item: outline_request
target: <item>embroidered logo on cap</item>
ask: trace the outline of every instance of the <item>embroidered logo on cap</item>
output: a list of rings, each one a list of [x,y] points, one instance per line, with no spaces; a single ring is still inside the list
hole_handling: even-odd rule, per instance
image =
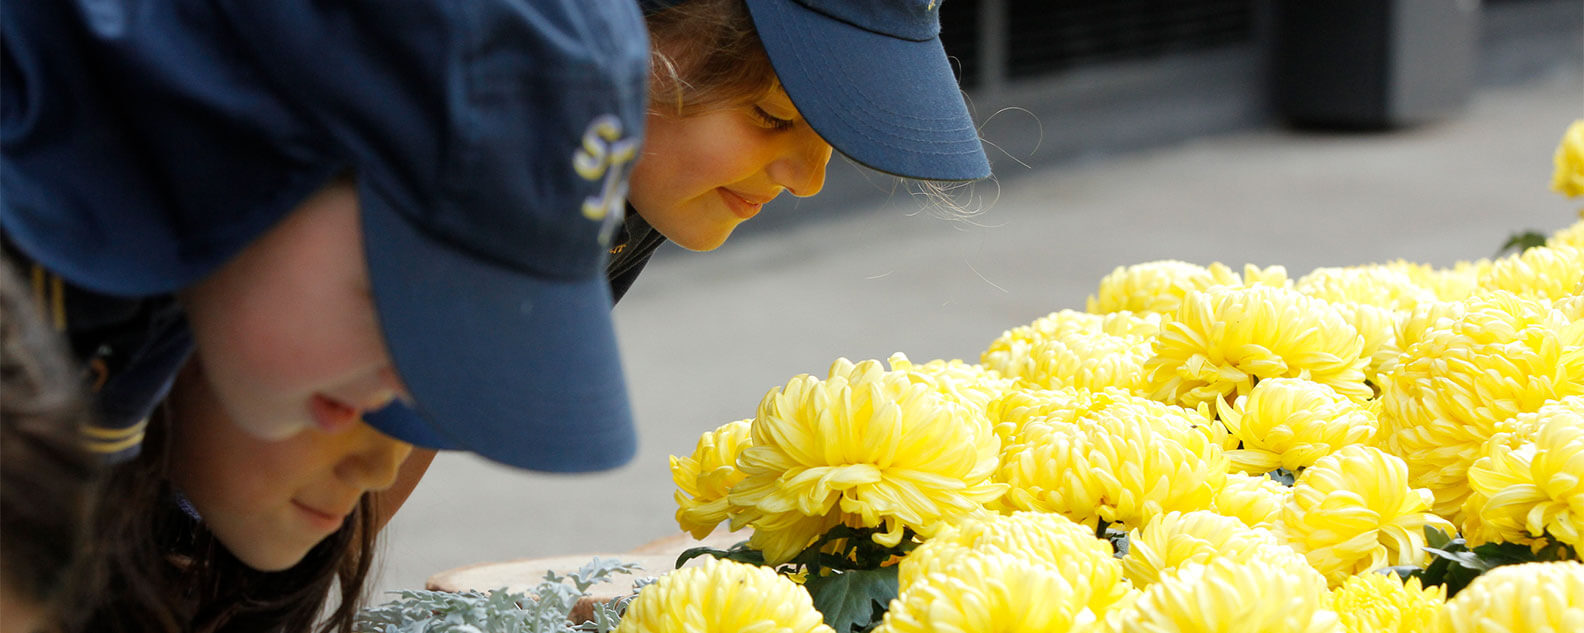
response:
[[[595,118],[585,131],[580,148],[574,152],[573,166],[578,175],[588,181],[604,179],[598,195],[586,197],[582,206],[582,212],[588,219],[602,222],[600,233],[600,244],[608,244],[614,230],[624,217],[626,196],[628,188],[628,172],[642,140],[630,137],[624,138],[621,118],[607,114]]]

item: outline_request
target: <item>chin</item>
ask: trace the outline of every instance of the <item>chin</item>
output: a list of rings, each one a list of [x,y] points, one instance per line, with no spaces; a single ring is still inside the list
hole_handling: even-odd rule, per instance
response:
[[[262,572],[277,572],[289,569],[301,562],[306,555],[308,550],[298,551],[261,551],[253,550],[241,551],[227,547],[235,557],[249,567]]]
[[[681,239],[667,235],[668,239],[685,249],[695,252],[706,252],[715,250],[723,244],[730,236],[735,228],[734,225],[725,229],[706,233],[681,236]]]

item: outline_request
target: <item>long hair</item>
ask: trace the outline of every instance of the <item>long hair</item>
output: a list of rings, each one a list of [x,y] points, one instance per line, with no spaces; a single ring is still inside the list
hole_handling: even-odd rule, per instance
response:
[[[67,623],[67,631],[124,633],[165,632],[242,633],[276,631],[309,631],[321,616],[333,589],[340,599],[319,630],[350,632],[370,568],[374,545],[374,496],[366,493],[342,528],[311,549],[297,565],[283,571],[265,572],[253,569],[236,558],[198,521],[183,510],[177,494],[166,477],[170,423],[163,407],[150,421],[139,457],[111,469],[94,513],[94,538],[89,555],[99,560],[100,575],[81,602],[93,606]]]
[[[92,415],[85,391],[68,358],[63,341],[50,329],[8,259],[0,267],[0,346],[4,360],[0,364],[0,558],[4,561],[2,578],[9,597],[49,608],[80,579],[83,560],[78,554],[85,539],[88,505],[94,497],[96,462],[79,442],[79,434]]]

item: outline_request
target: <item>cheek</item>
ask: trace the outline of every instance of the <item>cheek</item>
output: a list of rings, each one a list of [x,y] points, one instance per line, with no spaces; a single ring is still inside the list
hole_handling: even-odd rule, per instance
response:
[[[286,444],[260,441],[246,435],[235,425],[224,419],[209,419],[176,425],[177,432],[171,439],[170,479],[206,518],[225,523],[260,515],[283,505],[290,499],[297,474],[291,466],[292,460],[306,457],[281,448]],[[201,423],[207,423],[203,429],[193,428]]]
[[[653,206],[674,205],[708,194],[715,188],[747,180],[763,170],[768,163],[769,148],[757,132],[738,120],[739,114],[730,111],[683,118],[651,116],[644,152],[632,175],[630,197],[636,206],[644,205]]]

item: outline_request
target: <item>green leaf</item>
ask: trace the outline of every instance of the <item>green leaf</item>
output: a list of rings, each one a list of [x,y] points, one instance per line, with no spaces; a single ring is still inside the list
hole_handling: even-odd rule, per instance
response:
[[[1545,233],[1530,230],[1511,234],[1507,240],[1497,252],[1495,256],[1500,257],[1510,251],[1521,253],[1530,248],[1544,245],[1547,240]]]
[[[1404,580],[1415,577],[1422,577],[1424,570],[1416,566],[1407,565],[1381,567],[1372,571],[1375,573],[1396,575],[1400,580]]]
[[[723,559],[762,566],[766,565],[765,560],[762,552],[751,548],[747,545],[747,540],[736,544],[726,550],[719,550],[708,547],[697,547],[686,550],[679,555],[675,565],[679,569],[690,560],[699,556],[708,555]]]
[[[1490,566],[1477,555],[1472,552],[1464,550],[1446,550],[1426,547],[1425,550],[1439,557],[1453,562],[1467,568],[1482,571],[1488,570]]]
[[[823,614],[825,623],[839,633],[867,632],[878,624],[885,610],[898,593],[898,567],[891,566],[878,569],[835,572],[821,576],[809,575],[805,585],[813,600],[814,606]]]
[[[1478,556],[1487,571],[1498,566],[1514,564],[1539,560],[1538,556],[1526,545],[1504,542],[1497,543],[1493,542],[1478,546],[1471,551]]]
[[[1265,473],[1266,477],[1287,487],[1292,487],[1295,485],[1296,477],[1295,473],[1285,468],[1279,468]]]
[[[1427,524],[1423,529],[1427,545],[1432,548],[1445,549],[1446,545],[1452,541],[1452,536],[1435,527]]]

